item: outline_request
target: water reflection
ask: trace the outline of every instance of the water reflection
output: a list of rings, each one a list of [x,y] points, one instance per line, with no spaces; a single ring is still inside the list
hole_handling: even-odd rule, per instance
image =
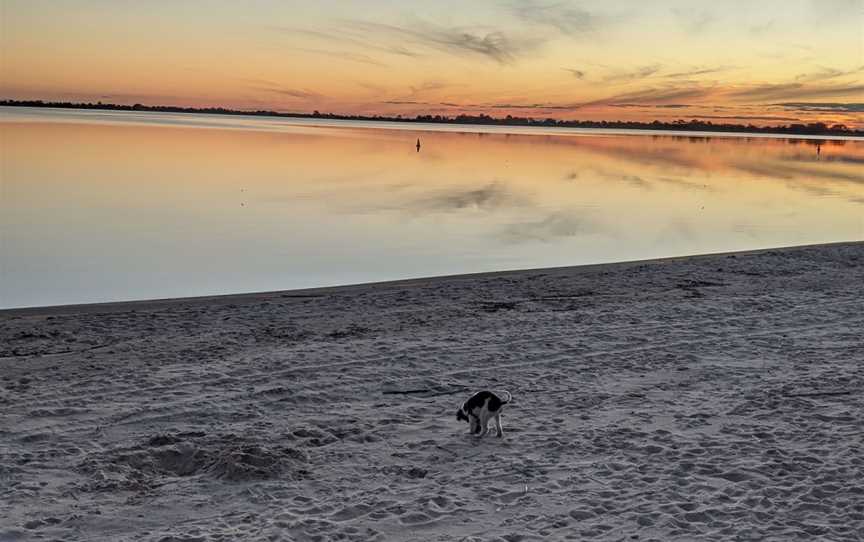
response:
[[[4,164],[0,224],[3,228],[1,306],[17,306],[269,290],[487,270],[565,265],[864,238],[864,143],[856,140],[814,142],[799,139],[579,134],[566,135],[358,129],[344,126],[291,126],[213,127],[210,118],[193,128],[142,122],[130,112],[51,122],[44,112],[38,121],[3,109],[1,123]]]

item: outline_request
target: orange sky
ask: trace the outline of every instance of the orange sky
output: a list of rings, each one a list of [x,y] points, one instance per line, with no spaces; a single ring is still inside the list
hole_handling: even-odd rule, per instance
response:
[[[292,2],[261,0],[240,3],[194,0],[145,2],[2,0],[2,63],[0,97],[11,98],[272,109],[282,111],[402,115],[467,113],[597,120],[670,120],[678,118],[768,124],[822,121],[864,128],[864,0],[667,1],[663,2],[533,0],[413,2],[365,1]]]

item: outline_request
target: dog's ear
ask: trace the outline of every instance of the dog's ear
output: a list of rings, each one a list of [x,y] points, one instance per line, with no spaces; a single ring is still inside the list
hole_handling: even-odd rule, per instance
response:
[[[461,408],[457,409],[456,418],[459,421],[463,420],[465,421],[469,421],[468,417],[465,414]]]

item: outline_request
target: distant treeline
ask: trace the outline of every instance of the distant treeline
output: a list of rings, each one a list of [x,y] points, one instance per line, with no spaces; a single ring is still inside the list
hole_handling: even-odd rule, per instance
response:
[[[709,121],[694,120],[677,120],[672,122],[602,121],[592,121],[545,119],[507,116],[503,118],[497,118],[485,114],[449,116],[435,115],[418,115],[414,117],[350,115],[314,112],[310,113],[283,113],[267,110],[245,111],[219,107],[201,108],[170,106],[151,106],[140,104],[128,105],[97,103],[50,102],[39,100],[0,100],[0,106],[34,107],[134,111],[258,116],[300,118],[316,118],[340,120],[387,122],[402,122],[549,127],[653,130],[765,133],[803,135],[864,136],[864,130],[851,129],[842,124],[828,125],[824,123],[795,124],[772,126],[760,126],[728,123],[716,124]]]

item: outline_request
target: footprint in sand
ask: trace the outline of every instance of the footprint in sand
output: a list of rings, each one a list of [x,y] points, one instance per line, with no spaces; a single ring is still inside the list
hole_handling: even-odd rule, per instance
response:
[[[403,515],[399,518],[399,522],[405,525],[419,525],[431,523],[438,520],[441,515],[436,513],[410,512]]]
[[[374,509],[372,506],[367,504],[358,504],[356,505],[351,505],[347,506],[330,516],[334,521],[345,521],[358,518],[367,514]]]

